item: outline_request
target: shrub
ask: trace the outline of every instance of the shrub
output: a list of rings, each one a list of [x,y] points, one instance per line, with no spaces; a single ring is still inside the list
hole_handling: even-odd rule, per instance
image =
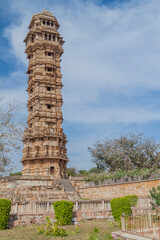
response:
[[[3,230],[7,228],[8,221],[11,207],[11,201],[7,199],[0,199],[0,230]]]
[[[84,170],[80,170],[79,169],[78,174],[83,175],[88,175],[90,173],[88,171]]]
[[[71,176],[71,177],[76,175],[74,172],[70,171],[67,172],[68,177]]]
[[[63,201],[57,201],[53,203],[54,210],[55,214],[55,218],[57,219],[59,225],[69,225],[71,224],[73,207],[74,206],[73,202],[67,201],[61,200]]]
[[[130,200],[131,206],[132,207],[136,207],[137,206],[138,196],[136,195],[127,195],[129,196],[125,196]]]
[[[119,221],[121,220],[121,216],[124,212],[126,215],[130,215],[131,213],[131,203],[128,196],[127,197],[115,198],[111,200],[111,206],[112,214],[115,220],[115,221]]]
[[[9,176],[22,175],[22,172],[16,172],[14,173],[9,173]]]
[[[61,228],[59,228],[58,223],[54,222],[53,224],[51,220],[49,217],[46,217],[46,224],[47,225],[38,227],[37,232],[38,230],[38,234],[45,234],[47,236],[61,236],[59,237],[67,236],[67,231],[65,229]]]

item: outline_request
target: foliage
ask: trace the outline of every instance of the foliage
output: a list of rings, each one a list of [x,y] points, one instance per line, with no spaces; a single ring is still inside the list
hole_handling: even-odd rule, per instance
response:
[[[74,172],[70,171],[67,172],[68,177],[71,176],[75,176],[76,174]]]
[[[153,187],[150,191],[149,189],[149,198],[151,199],[150,203],[153,209],[157,209],[160,205],[160,185],[158,186],[156,187],[158,188]]]
[[[97,236],[98,233],[100,232],[98,228],[95,226],[93,230],[87,235],[87,240],[99,240],[99,238]]]
[[[59,237],[67,236],[67,232],[64,228],[60,228],[57,222],[55,222],[53,223],[49,217],[46,217],[46,225],[44,226],[38,227],[37,232],[38,230],[38,234],[44,234],[48,236],[61,236]]]
[[[128,171],[122,170],[118,170],[114,172],[106,171],[108,172],[103,172],[98,174],[94,173],[91,173],[84,177],[86,182],[94,181],[94,182],[107,180],[108,179],[119,179],[125,177],[130,177],[132,179],[136,176],[142,176],[143,179],[149,179],[153,174],[155,178],[157,174],[160,173],[160,171],[159,169],[151,168],[152,169],[145,168],[141,168],[143,169],[139,169],[127,170]]]
[[[15,151],[13,152],[20,150],[20,146],[22,138],[22,132],[23,132],[21,127],[20,124],[14,123],[13,124],[14,114],[16,112],[18,107],[14,104],[9,104],[8,107],[7,106],[4,110],[1,106],[0,109],[0,175],[4,174],[7,170],[9,171],[8,167],[10,166],[11,162],[10,157],[12,152]]]
[[[11,206],[11,201],[7,199],[0,199],[0,230],[3,230],[7,228],[8,220],[10,212]]]
[[[114,239],[119,240],[121,239],[119,239],[114,235],[116,234],[106,234],[105,237],[106,237],[105,240],[116,240]]]
[[[57,201],[53,203],[54,210],[55,214],[55,218],[57,219],[59,225],[70,225],[71,223],[73,212],[73,206],[74,206],[73,202],[67,201],[61,200],[63,201]]]
[[[82,175],[86,175],[90,173],[89,172],[85,170],[80,170],[79,169],[78,174]]]
[[[13,176],[18,175],[22,175],[22,172],[14,172],[16,173],[11,173],[8,175]]]
[[[131,204],[131,207],[136,207],[137,206],[138,196],[136,195],[129,195],[125,197],[128,198]]]
[[[111,202],[111,206],[112,214],[113,216],[115,221],[119,221],[121,220],[121,216],[124,212],[126,215],[130,215],[131,213],[131,203],[128,196],[125,197],[117,198],[112,199]]]
[[[160,144],[155,143],[154,139],[150,138],[145,138],[142,134],[136,135],[130,133],[121,137],[116,139],[109,139],[99,142],[95,143],[92,148],[88,148],[92,158],[92,162],[96,164],[98,169],[99,168],[106,170],[114,171],[119,170],[127,170],[145,168],[160,168],[160,154],[159,152],[160,148]]]
[[[89,172],[90,173],[100,173],[104,172],[104,170],[96,167],[94,167],[90,169]]]

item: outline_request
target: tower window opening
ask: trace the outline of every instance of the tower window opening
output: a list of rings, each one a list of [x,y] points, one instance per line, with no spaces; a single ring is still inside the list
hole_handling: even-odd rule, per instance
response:
[[[51,105],[47,105],[47,108],[50,109],[51,109]]]
[[[45,34],[45,40],[47,40],[47,34]]]
[[[54,166],[51,166],[50,169],[50,174],[52,174],[53,176],[54,172]]]
[[[32,106],[28,109],[31,111],[33,111],[33,106]]]
[[[51,41],[51,35],[49,35],[49,41]]]
[[[34,38],[36,37],[32,36],[32,42],[34,42]]]
[[[51,88],[49,87],[47,87],[47,91],[51,91]]]
[[[48,52],[48,56],[52,56],[52,53],[50,52]]]
[[[43,20],[43,24],[45,25],[45,20]]]
[[[50,25],[50,23],[51,22],[47,21],[47,25]]]
[[[48,71],[52,71],[52,69],[50,68],[48,68]]]
[[[51,26],[53,26],[53,22],[51,22]]]
[[[29,127],[32,128],[32,124],[29,124]]]
[[[33,92],[33,88],[30,89],[30,94],[34,93]]]
[[[28,59],[34,58],[33,57],[33,55],[31,53],[28,57]]]
[[[55,36],[53,36],[53,41],[55,41]]]

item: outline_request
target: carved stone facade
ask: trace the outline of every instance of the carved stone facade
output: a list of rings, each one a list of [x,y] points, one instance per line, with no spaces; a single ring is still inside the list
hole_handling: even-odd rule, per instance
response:
[[[24,41],[26,44],[26,49],[25,51],[29,60],[29,65],[27,73],[28,75],[28,86],[27,90],[29,97],[27,106],[28,110],[28,122],[27,120],[28,127],[24,132],[24,137],[23,139],[24,145],[22,161],[23,165],[22,175],[33,175],[52,176],[60,178],[66,178],[66,166],[68,161],[67,157],[66,142],[66,136],[63,132],[62,125],[63,120],[61,108],[62,104],[61,88],[63,87],[61,80],[62,77],[60,69],[60,58],[63,53],[62,46],[64,42],[63,39],[58,31],[59,25],[57,19],[48,11],[43,10],[43,12],[38,14],[34,14],[29,25],[29,31]]]

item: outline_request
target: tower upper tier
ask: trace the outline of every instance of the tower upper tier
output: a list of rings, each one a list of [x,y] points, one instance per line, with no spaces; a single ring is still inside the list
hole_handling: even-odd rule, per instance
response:
[[[35,49],[35,43],[40,44],[45,43],[44,39],[45,41],[46,39],[46,45],[49,41],[54,47],[58,47],[57,48],[62,55],[63,51],[62,46],[64,42],[63,39],[58,31],[59,26],[60,26],[55,16],[48,11],[43,10],[43,12],[36,14],[33,15],[29,26],[29,31],[24,41],[26,44],[26,49],[25,51],[27,54],[28,59],[29,57],[30,52]]]

